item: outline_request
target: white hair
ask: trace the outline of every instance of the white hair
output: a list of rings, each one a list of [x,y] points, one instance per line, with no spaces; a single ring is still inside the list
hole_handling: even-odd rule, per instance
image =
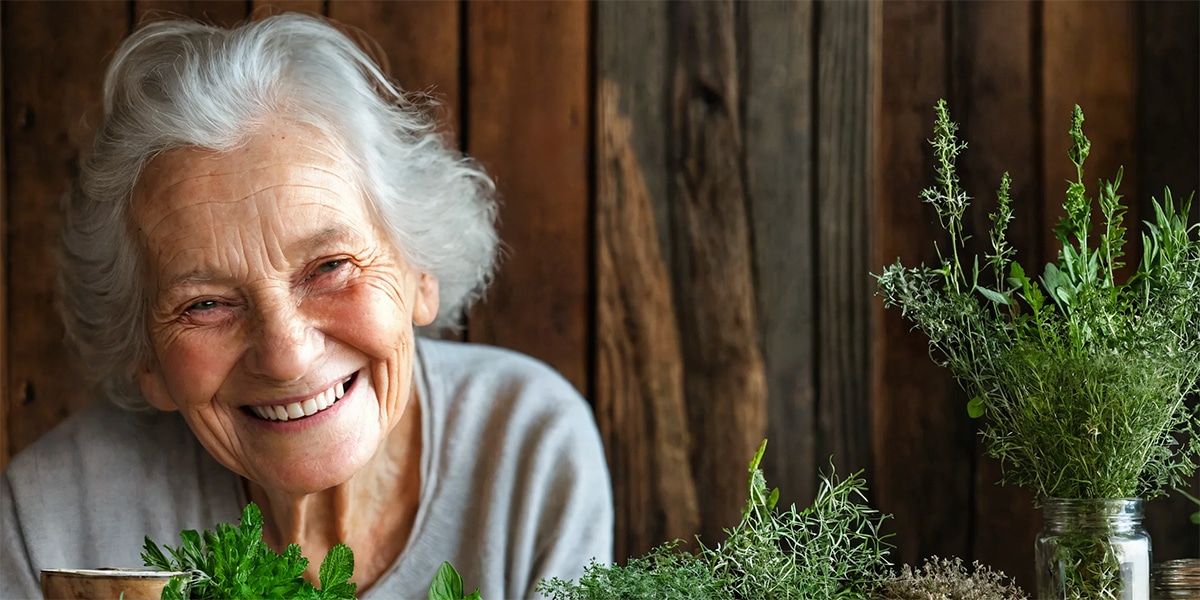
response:
[[[185,146],[228,152],[242,145],[259,124],[277,116],[315,127],[348,155],[379,223],[411,266],[438,278],[440,311],[433,328],[453,327],[491,280],[498,246],[494,183],[474,161],[449,148],[418,101],[393,85],[365,52],[338,30],[319,18],[287,13],[227,30],[189,21],[162,21],[143,26],[122,43],[107,70],[104,88],[104,119],[91,152],[65,200],[60,278],[61,310],[69,341],[76,347],[91,378],[119,405],[133,409],[147,406],[136,384],[136,371],[153,358],[146,322],[148,303],[141,276],[142,258],[129,213],[133,189],[147,162],[164,151]]]

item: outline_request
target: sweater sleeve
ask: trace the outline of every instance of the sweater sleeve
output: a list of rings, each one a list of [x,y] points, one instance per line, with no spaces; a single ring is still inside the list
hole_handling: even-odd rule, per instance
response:
[[[0,479],[0,598],[39,598],[41,595],[38,575],[32,566],[18,514],[13,488],[7,471]]]

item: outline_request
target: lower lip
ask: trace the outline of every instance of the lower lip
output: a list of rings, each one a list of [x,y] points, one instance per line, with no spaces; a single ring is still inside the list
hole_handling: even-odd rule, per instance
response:
[[[259,425],[274,431],[290,433],[300,431],[309,427],[316,426],[333,417],[356,393],[362,376],[361,372],[356,375],[350,387],[345,390],[343,396],[332,405],[321,411],[307,417],[285,421],[278,421],[262,419],[252,414],[247,414],[247,418]]]

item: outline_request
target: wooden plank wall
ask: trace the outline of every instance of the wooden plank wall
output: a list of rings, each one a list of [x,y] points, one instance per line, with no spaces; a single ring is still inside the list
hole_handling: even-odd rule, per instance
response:
[[[360,34],[405,88],[432,92],[449,138],[482,161],[499,183],[506,254],[496,286],[469,317],[463,337],[529,352],[557,368],[592,401],[608,452],[617,507],[617,557],[635,555],[671,538],[718,540],[743,503],[746,462],[763,436],[771,440],[765,464],[769,484],[780,487],[785,502],[808,503],[821,472],[865,469],[874,505],[892,514],[896,561],[915,563],[933,554],[983,560],[1032,587],[1030,547],[1039,522],[1027,493],[995,485],[999,466],[981,456],[958,386],[928,360],[924,340],[874,298],[870,273],[895,260],[930,262],[938,227],[917,194],[933,180],[927,140],[936,99],[946,97],[970,147],[961,163],[967,189],[986,208],[1003,169],[1013,174],[1017,216],[1013,234],[1022,258],[1043,261],[1063,190],[1066,117],[1073,102],[1083,105],[1094,150],[1088,173],[1108,177],[1123,163],[1133,219],[1164,184],[1184,193],[1199,188],[1200,20],[1195,2],[890,1],[700,2],[419,2],[116,0],[93,2],[25,2],[0,4],[1,179],[0,312],[0,465],[91,398],[73,371],[52,306],[57,205],[97,111],[102,67],[121,37],[141,20],[176,14],[227,24],[288,10],[328,15]],[[1190,507],[1178,496],[1149,505],[1156,560],[1198,555],[1200,542],[1185,522]],[[968,225],[973,233],[985,230],[984,209]]]

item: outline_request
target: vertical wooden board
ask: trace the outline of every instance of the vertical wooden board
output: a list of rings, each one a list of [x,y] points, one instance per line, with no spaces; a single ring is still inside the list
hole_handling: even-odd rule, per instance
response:
[[[377,46],[385,71],[407,91],[427,93],[442,105],[440,120],[449,135],[460,130],[460,106],[461,18],[462,6],[456,2],[425,0],[406,2],[337,1],[329,3],[328,16],[365,34],[371,46]]]
[[[1014,200],[1014,218],[1008,226],[1008,241],[1017,251],[1016,259],[1031,273],[1039,273],[1044,261],[1039,247],[1044,229],[1040,199],[1041,182],[1037,180],[1040,137],[1038,127],[1040,111],[1034,62],[1035,7],[1031,1],[990,1],[952,4],[952,89],[949,101],[953,117],[961,124],[959,134],[969,145],[959,159],[959,173],[965,189],[974,198],[966,226],[971,254],[982,257],[991,251],[989,234],[992,224],[988,216],[996,210],[996,194],[1002,174],[1008,171],[1013,181],[1010,195]],[[1028,555],[1040,523],[1030,491],[1010,486],[1000,486],[1000,462],[984,456],[984,449],[976,436],[972,551],[970,557],[1012,576],[1026,590],[1034,589],[1033,562]],[[988,270],[988,286],[996,280]]]
[[[468,70],[466,146],[496,179],[501,198],[500,233],[506,248],[498,277],[483,302],[474,308],[468,322],[469,339],[519,350],[548,362],[585,394],[588,390],[590,268],[588,222],[589,200],[588,5],[575,1],[511,2],[484,0],[467,4]]]
[[[312,15],[325,15],[328,3],[324,0],[251,0],[252,9],[251,14],[251,19],[260,19],[269,16],[286,12],[300,12]]]
[[[234,26],[248,17],[247,3],[224,0],[134,0],[135,26],[148,21],[182,17],[197,20],[204,23],[225,27]]]
[[[666,3],[657,0],[646,2],[613,2],[596,5],[597,107],[595,236],[596,244],[596,370],[594,380],[596,418],[604,440],[612,475],[616,518],[614,556],[622,562],[670,539],[692,539],[699,527],[697,495],[688,455],[689,437],[683,394],[683,366],[665,253],[667,229],[666,212],[666,119],[665,115]]]
[[[6,166],[7,137],[5,136],[7,119],[4,110],[4,93],[0,91],[0,280],[3,286],[0,295],[0,387],[0,444],[0,471],[5,470],[10,456],[9,452],[8,415],[10,400],[8,380],[8,298],[9,282],[7,276],[7,263],[9,254],[8,241],[8,212]],[[0,10],[0,40],[4,35],[4,25],[3,10]],[[0,83],[5,81],[2,55],[0,55]],[[1,90],[6,86],[0,85]]]
[[[54,253],[59,237],[59,201],[77,167],[80,148],[89,143],[90,126],[99,120],[102,77],[106,61],[128,27],[128,4],[123,2],[13,3],[5,4],[5,27],[0,54],[4,62],[4,118],[7,149],[7,252],[19,252],[21,260],[9,262],[7,285],[8,300],[7,347],[20,349],[8,356],[7,404],[10,453],[19,451],[71,413],[91,400],[92,395],[72,367],[73,359],[64,348],[62,325],[55,310],[56,268]]]
[[[692,438],[692,463],[700,496],[701,538],[710,544],[723,539],[723,529],[739,522],[745,495],[746,466],[766,432],[766,380],[760,349],[752,272],[754,261],[744,175],[744,141],[740,115],[736,10],[732,1],[670,3],[671,126],[670,147],[673,276],[685,369],[685,387]]]
[[[1063,213],[1062,205],[1068,181],[1076,178],[1075,168],[1066,155],[1071,143],[1069,133],[1073,105],[1080,105],[1085,115],[1084,132],[1091,142],[1091,152],[1085,164],[1084,179],[1089,196],[1095,197],[1098,179],[1113,180],[1120,166],[1124,165],[1124,176],[1120,191],[1128,199],[1138,198],[1135,134],[1136,116],[1135,101],[1137,80],[1135,42],[1135,4],[1132,0],[1110,1],[1046,2],[1042,4],[1042,82],[1043,156],[1045,213],[1048,226],[1043,234],[1047,258],[1053,258],[1061,245],[1054,239],[1052,228]],[[1140,256],[1140,238],[1137,227],[1130,227],[1126,256]],[[1124,222],[1128,225],[1140,223],[1137,204],[1131,203]]]
[[[1151,197],[1163,200],[1163,187],[1169,187],[1177,201],[1200,189],[1200,64],[1200,2],[1143,2],[1137,4],[1139,49],[1138,64],[1138,172],[1143,189],[1138,198],[1143,216],[1152,214]],[[1146,526],[1150,533],[1156,562],[1178,558],[1200,557],[1200,530],[1188,522],[1188,515],[1200,509],[1181,494],[1172,492],[1169,496],[1151,501],[1146,506]],[[1190,494],[1200,498],[1200,473],[1191,477]],[[1193,216],[1200,208],[1193,203]]]
[[[660,252],[649,192],[642,175],[643,165],[634,151],[632,120],[618,110],[620,88],[615,81],[602,80],[599,93],[596,228],[597,252],[597,369],[595,378],[597,419],[603,435],[613,476],[616,521],[615,556],[622,561],[631,556],[640,556],[667,539],[691,539],[698,531],[699,521],[697,493],[688,458],[689,436],[683,393],[683,366],[671,294],[671,283]]]
[[[873,281],[869,274],[875,267],[871,250],[873,154],[876,121],[874,100],[878,59],[876,41],[879,11],[878,3],[820,2],[817,14],[817,153],[816,157],[817,265],[817,343],[821,351],[818,367],[818,456],[829,456],[842,474],[865,469],[871,472],[871,354]]]
[[[898,308],[883,310],[875,337],[874,438],[874,471],[869,473],[878,509],[894,515],[890,528],[896,533],[894,561],[916,564],[929,555],[964,556],[968,552],[969,494],[973,448],[971,427],[960,390],[948,371],[936,366],[929,357],[927,338],[902,317]],[[920,191],[934,182],[932,155],[926,142],[932,135],[935,101],[947,95],[947,5],[941,2],[907,1],[882,3],[880,45],[888,66],[882,70],[879,105],[875,227],[878,271],[899,259],[907,267],[938,264],[933,242],[947,243],[933,211],[919,200]]]
[[[813,141],[813,107],[814,63],[811,49],[814,32],[812,1],[794,2],[753,2],[740,5],[745,14],[745,79],[743,83],[747,190],[751,202],[759,331],[767,381],[768,449],[763,468],[769,485],[780,488],[782,505],[807,506],[815,495],[816,471],[821,462],[816,456],[815,379],[815,292],[816,287],[815,248]]]

